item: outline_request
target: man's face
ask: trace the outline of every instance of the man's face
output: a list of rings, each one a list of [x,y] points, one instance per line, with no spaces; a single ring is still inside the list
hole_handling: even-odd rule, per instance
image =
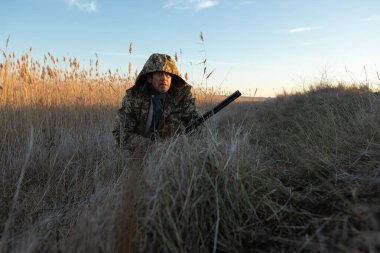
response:
[[[170,88],[171,84],[171,80],[172,78],[170,74],[162,71],[158,72],[155,72],[147,76],[148,83],[150,83],[155,90],[160,93],[164,93],[168,91]]]

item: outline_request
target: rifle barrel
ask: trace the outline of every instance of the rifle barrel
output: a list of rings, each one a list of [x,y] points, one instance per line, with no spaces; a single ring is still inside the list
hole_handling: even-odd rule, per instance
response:
[[[185,129],[185,133],[189,133],[190,132],[194,129],[200,125],[208,119],[228,105],[242,95],[239,90],[238,90],[232,94],[217,105],[211,110],[207,112],[200,117],[198,118],[194,121]]]

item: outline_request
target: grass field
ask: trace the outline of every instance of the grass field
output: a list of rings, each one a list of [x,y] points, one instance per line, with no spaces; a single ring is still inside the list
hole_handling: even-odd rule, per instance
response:
[[[4,55],[0,68],[0,171],[1,175],[0,212],[1,252],[380,252],[380,96],[367,86],[342,84],[335,86],[324,83],[299,93],[284,95],[263,102],[241,101],[233,104],[207,123],[201,131],[191,136],[180,136],[166,140],[132,156],[115,148],[111,132],[115,114],[125,90],[133,81],[133,76],[121,76],[117,73],[99,73],[95,65],[87,71],[80,70],[78,61],[68,58],[69,68],[63,68],[55,57],[48,56],[45,63],[38,63],[25,54],[20,60],[11,55]],[[206,91],[199,91],[198,106],[203,111],[220,98]],[[216,100],[207,101],[201,94]]]

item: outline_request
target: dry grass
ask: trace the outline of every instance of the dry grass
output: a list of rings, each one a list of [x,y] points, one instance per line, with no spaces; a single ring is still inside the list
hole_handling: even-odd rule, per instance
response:
[[[115,74],[81,74],[78,62],[71,61],[71,70],[55,67],[56,74],[42,78],[42,68],[34,70],[30,60],[21,59],[19,68],[16,59],[6,55],[3,61],[0,74],[2,85],[0,92],[0,169],[1,177],[0,214],[1,252],[339,252],[378,252],[380,248],[379,234],[380,230],[380,98],[367,87],[319,86],[301,94],[286,95],[263,103],[246,102],[234,103],[194,135],[169,139],[133,156],[115,149],[111,132],[114,115],[125,89],[134,78]],[[205,109],[209,106],[205,100],[199,105]],[[55,61],[50,69],[57,65],[57,59],[50,55]]]

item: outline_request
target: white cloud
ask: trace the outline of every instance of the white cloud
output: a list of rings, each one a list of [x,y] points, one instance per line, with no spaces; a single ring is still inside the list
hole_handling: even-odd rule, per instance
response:
[[[380,21],[380,15],[373,15],[375,16],[370,16],[362,19],[359,21],[364,22],[371,22]]]
[[[322,27],[295,27],[297,28],[293,28],[287,31],[287,32],[292,33],[297,33],[308,32],[314,30],[320,29]]]
[[[219,5],[219,0],[169,0],[171,1],[167,1],[164,5],[164,8],[168,8],[185,9],[194,9],[199,10],[208,8],[216,6],[218,3]]]
[[[85,2],[81,0],[68,0],[68,3],[70,7],[74,7],[79,9],[80,11],[89,12],[96,12],[97,10],[97,5],[96,1],[87,1]]]

